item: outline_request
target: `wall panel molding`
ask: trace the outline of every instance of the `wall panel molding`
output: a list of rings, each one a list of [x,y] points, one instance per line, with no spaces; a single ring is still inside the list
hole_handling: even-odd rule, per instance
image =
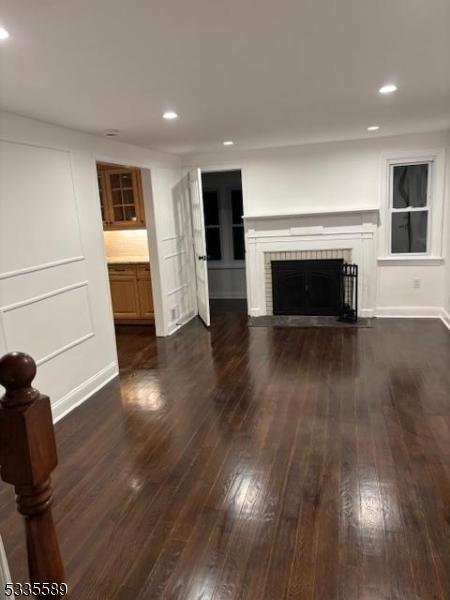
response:
[[[16,270],[3,273],[0,273],[0,280],[10,279],[11,278],[48,269],[82,261],[85,260],[85,257],[81,255],[77,256],[71,257],[68,258],[46,263],[36,265]]]
[[[83,287],[88,287],[88,280],[79,282],[36,296],[11,304],[6,306],[0,307],[0,312],[5,313],[9,312],[52,297]]]
[[[183,249],[184,250],[176,251],[164,256],[164,260],[168,260],[172,258],[176,258],[178,256],[180,256],[186,253],[187,252]]]
[[[180,291],[189,287],[187,283],[185,283],[167,292],[167,296],[170,296],[175,294]]]
[[[174,241],[175,240],[183,239],[186,236],[183,234],[174,234],[176,235],[167,236],[162,238],[162,242]]]
[[[81,337],[76,339],[69,343],[59,348],[53,352],[47,355],[36,361],[37,367],[56,357],[75,347],[88,340],[95,336],[94,330],[87,334]]]
[[[95,336],[91,302],[88,285],[88,281],[80,281],[6,306],[0,307],[0,323],[7,351],[19,350],[29,352],[39,366],[83,343]],[[30,336],[30,347],[23,347],[23,336],[17,328],[17,323],[23,323]],[[44,303],[37,319],[35,309],[31,313],[27,312],[15,314],[19,311],[27,311],[37,304]],[[85,290],[85,295],[74,298],[70,295],[78,290]],[[44,302],[53,300],[61,296],[61,301],[46,307]],[[48,333],[55,321],[59,323],[52,336],[48,337]]]

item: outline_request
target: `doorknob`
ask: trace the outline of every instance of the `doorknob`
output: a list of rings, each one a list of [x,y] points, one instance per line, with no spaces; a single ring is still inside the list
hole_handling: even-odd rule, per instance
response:
[[[198,260],[202,260],[206,261],[207,260],[207,256],[205,255],[199,255],[198,258]]]

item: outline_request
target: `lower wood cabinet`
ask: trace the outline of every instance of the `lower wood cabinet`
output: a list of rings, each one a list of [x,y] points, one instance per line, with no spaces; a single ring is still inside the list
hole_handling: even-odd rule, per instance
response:
[[[122,320],[131,321],[154,320],[154,313],[151,283],[150,266],[145,264],[109,264],[109,276],[114,319],[118,321]]]
[[[137,280],[138,294],[140,309],[141,318],[154,318],[154,311],[151,282],[150,271],[150,267],[143,267],[137,266]]]

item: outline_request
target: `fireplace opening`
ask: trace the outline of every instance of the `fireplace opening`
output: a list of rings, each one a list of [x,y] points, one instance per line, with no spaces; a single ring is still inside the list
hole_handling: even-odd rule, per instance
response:
[[[340,259],[330,259],[326,260],[301,260],[271,261],[272,271],[273,314],[281,315],[336,316],[340,315],[342,303],[341,274],[344,261]]]

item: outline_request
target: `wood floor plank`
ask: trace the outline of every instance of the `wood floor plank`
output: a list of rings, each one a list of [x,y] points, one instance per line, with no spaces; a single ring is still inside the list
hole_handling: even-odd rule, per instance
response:
[[[54,477],[55,499],[54,513],[72,600],[180,600],[184,599],[241,600],[449,600],[450,590],[450,334],[438,320],[377,320],[371,329],[248,327],[245,314],[234,314],[229,304],[214,312],[211,331],[195,320],[170,338],[156,339],[152,327],[122,326],[116,331],[121,375],[55,426],[60,462]],[[0,529],[15,581],[26,581],[24,536],[11,488],[0,486]]]

